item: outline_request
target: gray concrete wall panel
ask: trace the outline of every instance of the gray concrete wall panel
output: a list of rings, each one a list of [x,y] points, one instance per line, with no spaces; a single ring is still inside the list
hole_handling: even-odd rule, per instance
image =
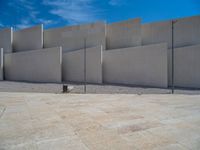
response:
[[[196,88],[200,88],[200,45],[197,45],[193,46],[179,48],[176,48],[175,50],[174,69],[175,69],[174,74],[174,78],[175,86],[182,87]]]
[[[43,25],[39,25],[37,26],[20,30],[14,32],[13,35],[13,51],[16,52],[32,50],[42,49],[43,47]]]
[[[200,16],[196,16],[192,17],[179,19],[177,19],[177,21],[174,25],[174,41],[175,47],[179,47],[190,46],[200,44]]]
[[[108,23],[107,27],[106,36],[107,34],[106,41],[106,49],[111,49],[124,48],[129,47],[140,46],[141,44],[141,28],[140,19],[134,19],[132,20],[128,20],[126,21],[109,24]]]
[[[48,82],[57,83],[61,82],[61,73],[62,53],[62,49],[59,47],[55,47],[57,48],[52,48],[22,52],[6,54],[5,55],[5,79],[7,80],[18,81],[39,82]]]
[[[158,44],[146,46],[134,47],[122,49],[117,49],[103,52],[103,78],[105,83],[123,84],[136,85],[143,86],[162,87],[166,88],[168,86],[167,75],[167,44],[165,43],[161,43],[163,44]]]
[[[1,81],[4,80],[4,52],[2,47],[0,50],[0,79]]]
[[[171,21],[167,21],[163,22],[157,22],[153,23],[145,24],[142,25],[142,45],[156,44],[161,43],[168,43],[168,48],[171,48],[172,32],[172,30]]]
[[[84,49],[82,49],[80,50],[68,52],[63,53],[63,79],[64,81],[79,82],[84,82]],[[86,81],[89,83],[102,83],[102,46],[96,46],[98,47],[87,48],[86,51]]]
[[[12,48],[13,34],[13,29],[11,28],[8,28],[0,30],[0,48],[3,48],[4,49],[4,53],[12,53]]]
[[[49,29],[44,31],[44,47],[49,48],[47,47],[62,46],[64,52],[76,50],[83,49],[85,45],[84,40],[85,38],[86,40],[86,47],[91,48],[89,47],[94,47],[100,45],[104,46],[103,47],[104,50],[105,48],[105,31],[106,26],[105,23],[101,22],[97,22],[92,24],[75,26],[59,28],[55,29]]]

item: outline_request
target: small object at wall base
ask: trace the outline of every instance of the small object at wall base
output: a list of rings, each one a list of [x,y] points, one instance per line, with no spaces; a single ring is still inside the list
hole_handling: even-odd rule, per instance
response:
[[[67,93],[68,91],[68,85],[65,85],[64,83],[63,88],[63,93]]]
[[[67,93],[71,91],[73,88],[73,86],[69,86],[65,84],[63,84],[63,93]]]

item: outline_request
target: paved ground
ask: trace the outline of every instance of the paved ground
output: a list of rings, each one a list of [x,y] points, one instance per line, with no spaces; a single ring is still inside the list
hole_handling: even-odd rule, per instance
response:
[[[110,85],[92,85],[90,84],[86,86],[86,92],[92,94],[169,94],[171,93],[171,89],[154,88],[142,87],[134,87],[126,86],[120,85],[122,86]],[[200,94],[200,89],[177,89],[176,87],[175,92],[177,94]],[[73,88],[71,91],[71,93],[84,93],[84,85],[71,84],[67,84],[69,85],[73,87]]]
[[[121,95],[117,94],[107,95],[99,95],[95,94],[91,95],[61,94],[47,94],[25,93],[0,93],[0,150],[84,150],[172,150],[200,150],[200,96],[194,95]]]
[[[88,84],[86,87],[86,92],[89,94],[167,94],[171,93],[171,90],[169,89],[153,88],[146,88],[134,87],[110,85],[94,85]],[[16,82],[10,81],[0,81],[0,92],[31,92],[50,93],[62,93],[63,91],[63,84],[56,84],[36,83]],[[74,88],[69,92],[72,93],[84,93],[84,85],[72,84],[67,84],[66,82],[66,86],[67,85]],[[176,94],[200,94],[200,88],[199,90],[177,89],[175,91]]]
[[[62,84],[57,84],[41,83],[31,83],[21,82],[5,81],[0,81],[0,92],[32,92],[49,93],[61,93],[62,91]]]

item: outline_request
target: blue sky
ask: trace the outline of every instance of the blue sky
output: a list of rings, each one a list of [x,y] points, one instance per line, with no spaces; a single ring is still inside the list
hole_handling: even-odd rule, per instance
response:
[[[13,26],[17,29],[24,28],[35,25],[43,23],[45,28],[49,28],[62,26],[78,24],[89,23],[102,20],[108,22],[108,23],[123,20],[141,17],[143,23],[163,20],[167,20],[175,18],[185,17],[189,16],[200,15],[200,0],[0,0],[0,28]]]

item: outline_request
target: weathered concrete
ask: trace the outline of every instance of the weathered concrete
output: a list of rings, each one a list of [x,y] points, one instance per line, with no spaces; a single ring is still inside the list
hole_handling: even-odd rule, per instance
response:
[[[57,46],[62,46],[64,52],[75,50],[83,49],[85,46],[89,48],[92,47],[99,46],[97,45],[102,45],[104,50],[105,48],[105,23],[101,22],[98,22],[96,23],[84,25],[73,26],[69,27],[69,26],[61,28],[53,29],[49,29],[44,31],[44,47],[47,48]]]
[[[21,150],[25,149],[46,150],[54,149],[65,150],[200,150],[200,96],[196,95],[191,96],[185,95],[130,95],[106,94],[94,95],[48,94],[18,93],[0,93],[0,149],[4,150]]]
[[[13,51],[16,52],[32,50],[42,49],[43,47],[43,25],[39,25],[37,26],[20,30],[14,32],[13,35]]]
[[[4,52],[2,47],[0,50],[0,80],[4,80]]]
[[[134,19],[132,20],[128,20],[126,21],[109,24],[107,25],[106,38],[106,49],[113,49],[130,47],[139,46],[141,45],[141,28],[140,19]]]
[[[142,45],[146,45],[153,44],[163,43],[163,42],[168,44],[168,48],[171,48],[172,46],[172,26],[171,21],[165,21],[163,22],[159,22],[144,24],[142,26]]]
[[[174,47],[178,48],[179,47],[189,46],[194,45],[200,44],[200,39],[198,38],[200,35],[200,27],[199,29],[200,23],[200,16],[193,16],[195,17],[190,17],[186,18],[176,19],[174,25]],[[147,24],[143,24],[142,27],[142,43],[143,45],[154,44],[163,42],[167,42],[168,44],[168,46],[169,50],[172,46],[172,21],[165,21],[163,22],[158,22]]]
[[[63,93],[63,84],[49,83],[33,83],[23,82],[19,81],[21,82],[7,81],[0,81],[0,92],[20,92],[37,93]]]
[[[0,48],[3,48],[4,49],[4,53],[11,53],[12,51],[13,34],[13,29],[11,28],[6,28],[8,29],[4,29],[0,30]]]
[[[168,85],[167,68],[167,44],[165,43],[161,43],[163,44],[158,44],[146,46],[134,47],[129,48],[106,51],[103,54],[103,76],[104,82],[109,83],[125,84],[129,84],[142,86],[165,87],[169,86]]]
[[[62,56],[62,49],[59,47],[55,47],[57,48],[52,48],[22,52],[7,54],[5,54],[5,79],[8,80],[20,81],[39,82],[48,82],[50,83],[55,82],[53,83],[61,82],[61,76]]]
[[[83,49],[75,51],[63,53],[63,81],[82,82],[84,82],[84,49]],[[102,53],[103,47],[101,46],[96,46],[98,47],[87,48],[86,51],[86,81],[89,83],[102,83]]]
[[[181,48],[176,48],[175,51],[174,67],[175,70],[174,75],[175,81],[174,79],[175,85],[176,86],[181,87],[185,87],[200,88],[200,66],[199,68],[200,62],[200,45],[196,45],[194,46],[183,47]]]
[[[200,44],[200,16],[196,16],[192,17],[179,19],[177,19],[177,21],[174,25],[174,41],[175,47],[179,47],[190,46]]]

